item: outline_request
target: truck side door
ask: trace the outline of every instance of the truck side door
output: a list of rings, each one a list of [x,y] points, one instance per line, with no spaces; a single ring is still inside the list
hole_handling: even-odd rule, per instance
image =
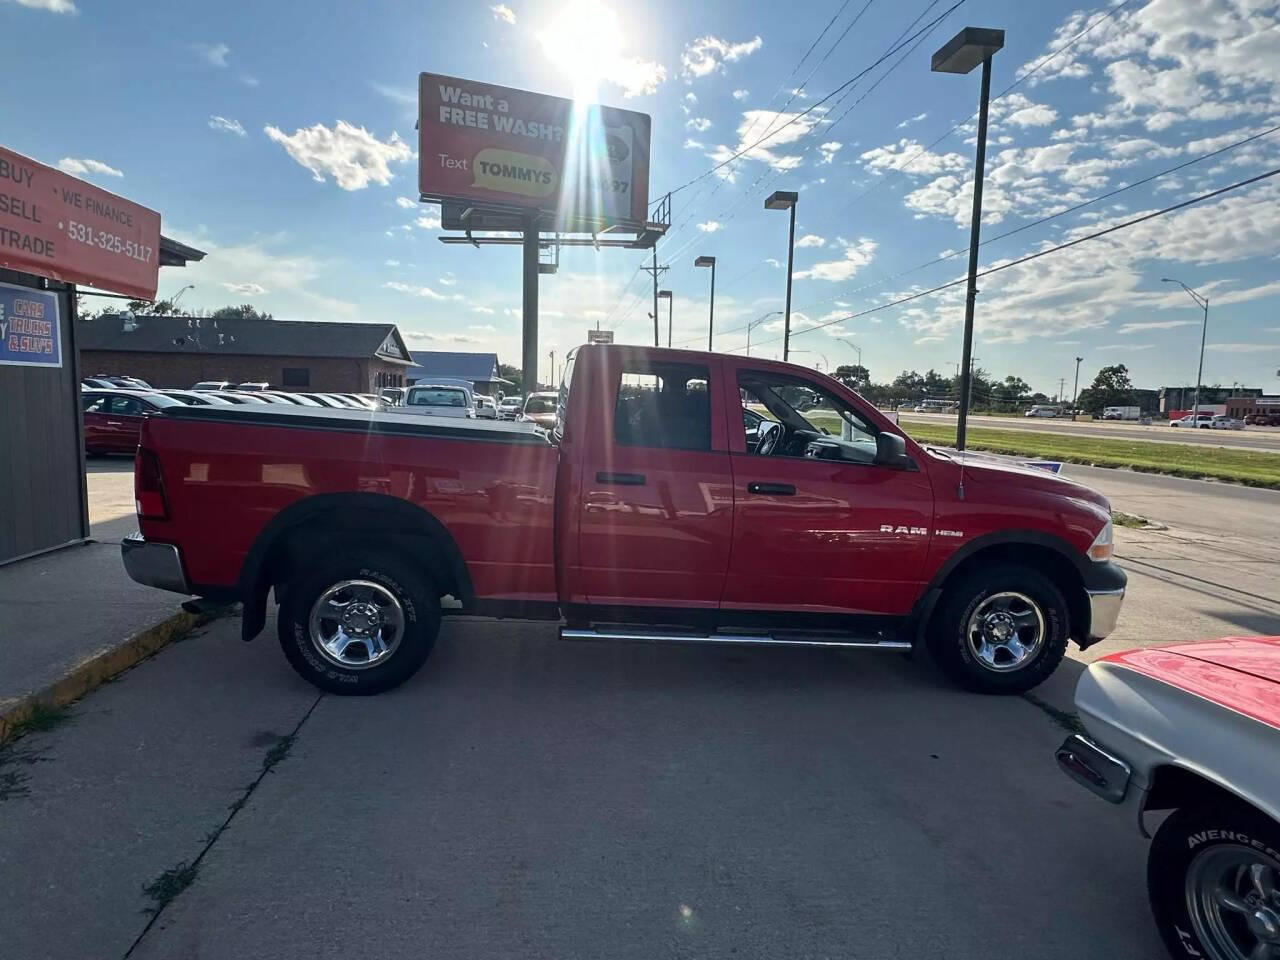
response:
[[[827,381],[742,360],[725,358],[726,405],[736,402],[775,422],[758,427],[757,439],[748,447],[745,431],[730,438],[735,504],[733,544],[722,607],[722,621],[733,611],[780,611],[896,618],[908,613],[919,594],[932,526],[933,494],[925,468],[906,470],[874,463],[877,433],[887,427]],[[821,445],[835,443],[844,433],[841,455],[850,459],[820,459]],[[772,445],[758,436],[781,429],[783,439]]]
[[[578,396],[575,402],[599,404],[586,413],[582,450],[577,559],[571,574],[576,602],[640,609],[618,612],[619,620],[652,621],[656,611],[677,608],[716,611],[724,585],[732,531],[732,480],[723,411],[718,399],[720,363],[717,358],[678,361],[652,356],[645,349],[601,350],[596,392]]]

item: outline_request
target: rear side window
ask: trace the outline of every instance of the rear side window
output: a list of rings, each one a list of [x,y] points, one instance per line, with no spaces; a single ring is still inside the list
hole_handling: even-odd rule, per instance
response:
[[[656,362],[628,365],[622,372],[614,411],[614,438],[619,445],[693,450],[711,450],[709,370],[705,365]]]
[[[466,407],[466,394],[460,390],[425,388],[419,389],[415,388],[409,392],[408,405],[417,405],[447,407]]]

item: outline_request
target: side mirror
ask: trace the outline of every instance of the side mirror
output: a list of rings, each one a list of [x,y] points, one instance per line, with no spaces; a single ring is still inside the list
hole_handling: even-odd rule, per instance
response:
[[[897,469],[906,469],[910,463],[906,450],[905,440],[900,435],[882,430],[876,437],[876,455],[872,463]]]

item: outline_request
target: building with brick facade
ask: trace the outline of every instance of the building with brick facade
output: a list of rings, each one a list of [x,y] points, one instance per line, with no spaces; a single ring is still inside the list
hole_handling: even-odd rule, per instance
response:
[[[162,387],[187,388],[200,381],[265,382],[278,389],[373,393],[386,386],[404,386],[406,371],[414,362],[396,326],[388,323],[293,321],[243,318],[214,319],[197,317],[106,314],[77,325],[81,375],[131,376]]]

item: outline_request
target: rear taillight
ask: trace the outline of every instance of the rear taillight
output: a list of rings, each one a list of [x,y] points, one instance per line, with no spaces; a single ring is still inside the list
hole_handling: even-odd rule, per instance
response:
[[[135,459],[135,497],[137,514],[140,519],[167,520],[167,508],[159,459],[155,452],[144,447],[139,447]]]

